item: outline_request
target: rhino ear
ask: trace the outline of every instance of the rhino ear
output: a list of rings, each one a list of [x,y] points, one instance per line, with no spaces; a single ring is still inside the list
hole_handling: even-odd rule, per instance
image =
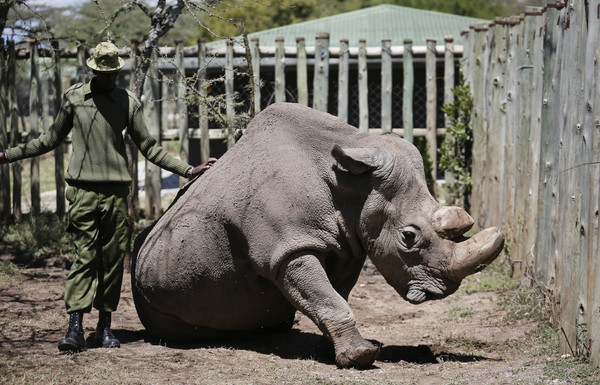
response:
[[[336,143],[332,148],[331,153],[341,167],[356,175],[359,175],[371,170],[380,166],[380,159],[377,155],[380,150],[375,148],[350,148],[344,149]]]

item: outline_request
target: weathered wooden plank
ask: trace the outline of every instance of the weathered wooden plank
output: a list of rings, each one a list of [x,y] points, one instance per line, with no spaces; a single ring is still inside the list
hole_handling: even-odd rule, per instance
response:
[[[40,88],[40,81],[38,65],[38,42],[32,42],[31,45],[30,71],[29,106],[29,139],[36,139],[39,135],[39,124],[41,108],[40,101],[40,97],[41,93]],[[39,215],[41,211],[40,175],[39,157],[34,157],[30,159],[31,169],[31,194],[32,214]]]
[[[54,151],[55,167],[56,195],[56,215],[60,218],[64,218],[66,214],[66,210],[65,195],[66,185],[64,177],[65,172],[64,167],[64,160],[65,144],[61,143]],[[61,107],[62,97],[62,76],[60,55],[60,51],[58,41],[52,41],[52,46],[56,53],[53,70],[53,84],[54,102],[53,107],[55,116],[57,115]]]
[[[537,228],[536,223],[539,219],[538,201],[539,195],[539,190],[538,186],[540,175],[541,145],[542,138],[541,130],[542,99],[543,91],[542,87],[543,77],[543,49],[544,43],[543,32],[545,21],[542,9],[535,7],[529,7],[526,16],[531,19],[533,27],[533,43],[531,48],[532,80],[530,91],[531,95],[531,103],[527,106],[531,113],[529,143],[529,180],[522,181],[528,184],[528,202],[524,212],[524,227],[521,242],[524,246],[524,255],[527,255],[527,268],[533,271],[535,264],[535,259],[537,252],[535,248],[535,242],[537,235]]]
[[[207,76],[206,49],[206,44],[204,39],[198,39],[198,79],[197,84],[199,96],[201,100],[198,104],[199,123],[200,135],[200,143],[201,161],[204,162],[210,157],[210,149],[209,126],[207,107],[205,103],[208,91]],[[255,88],[254,92],[255,102],[254,106],[260,110],[260,57],[253,57],[253,61],[255,81]],[[253,50],[253,56],[257,54],[254,50],[258,50],[258,38],[252,40]],[[167,84],[163,83],[163,87],[167,87]],[[166,104],[164,97],[163,104]],[[163,121],[162,127],[165,126]]]
[[[251,38],[251,50],[253,71],[254,81],[254,115],[258,114],[261,110],[261,104],[262,100],[261,93],[261,72],[260,74],[261,65],[260,61],[261,59],[259,38]],[[206,74],[205,63],[202,67],[206,78]],[[204,47],[203,56],[206,56],[205,45]]]
[[[473,125],[473,158],[472,175],[473,187],[472,192],[473,200],[471,206],[471,213],[476,222],[477,228],[483,228],[485,219],[482,207],[484,204],[483,185],[483,181],[485,177],[486,155],[487,150],[485,120],[484,77],[487,65],[486,52],[488,48],[487,35],[487,25],[472,25],[470,34],[474,33],[473,42],[473,59],[470,65],[472,75],[473,115],[472,119]]]
[[[544,28],[543,73],[542,92],[541,137],[540,159],[539,198],[538,206],[540,211],[536,244],[535,248],[537,252],[534,266],[537,278],[552,290],[554,289],[555,277],[554,263],[556,256],[556,233],[553,229],[557,221],[556,214],[557,207],[556,174],[556,150],[559,146],[559,137],[555,131],[553,121],[556,107],[554,95],[558,94],[558,81],[560,65],[559,36],[557,28]],[[556,26],[560,12],[554,7],[548,7],[545,14],[546,26]]]
[[[305,38],[296,38],[297,54],[297,65],[296,69],[297,75],[297,81],[298,103],[308,106],[308,87],[307,64],[307,56],[305,46]]]
[[[444,104],[448,105],[453,102],[454,98],[453,89],[455,86],[455,69],[454,46],[454,40],[452,36],[446,36],[445,39],[444,66]],[[455,182],[454,174],[450,171],[445,171],[445,183],[452,186]],[[443,140],[453,140],[452,135],[447,135]],[[446,113],[445,116],[445,127],[448,127],[448,118]]]
[[[7,72],[5,53],[4,39],[0,37],[0,150],[3,150],[9,147],[8,138],[8,128],[7,124],[8,110],[8,101]],[[10,216],[11,207],[10,202],[10,178],[10,166],[7,164],[0,166],[0,185],[6,187],[0,189],[0,222],[5,222]]]
[[[19,140],[18,107],[18,103],[16,87],[16,54],[14,41],[8,40],[8,65],[7,78],[9,102],[10,128],[11,135],[10,146],[13,147],[19,145]],[[21,162],[13,162],[11,165],[13,177],[13,188],[12,193],[13,197],[12,206],[12,212],[15,219],[19,220],[22,215],[21,205],[22,171],[22,167]]]
[[[338,117],[347,122],[348,120],[348,98],[349,76],[349,59],[348,40],[340,40],[340,51],[338,69]]]
[[[580,39],[584,22],[583,15],[583,3],[575,2],[568,9],[568,16],[564,26],[564,41],[565,47],[563,51],[565,58],[562,63],[562,75],[560,86],[562,115],[560,121],[562,144],[559,150],[559,216],[560,220],[558,250],[562,267],[560,289],[561,312],[559,317],[561,330],[559,344],[560,352],[576,355],[577,351],[577,335],[580,273],[579,266],[580,251],[579,234],[580,229],[579,216],[580,197],[577,176],[581,171],[577,164],[580,138],[579,108],[581,107],[580,92],[583,86],[582,81],[582,66],[572,66],[572,58],[579,58],[584,57]]]
[[[315,39],[315,60],[313,92],[313,108],[317,110],[327,112],[328,110],[328,95],[329,73],[329,33],[317,33]]]
[[[524,17],[523,43],[518,54],[519,66],[517,70],[518,81],[516,91],[520,97],[518,105],[520,109],[520,118],[517,122],[517,128],[515,142],[517,163],[516,164],[515,204],[513,213],[514,229],[513,233],[515,242],[513,247],[515,260],[519,262],[515,267],[517,274],[521,275],[527,267],[529,252],[528,245],[524,244],[525,219],[527,207],[531,204],[529,192],[529,186],[527,182],[530,178],[530,169],[531,155],[529,151],[529,142],[531,127],[531,104],[533,103],[531,90],[533,86],[533,37],[535,33],[535,21],[530,17]]]
[[[188,163],[189,155],[188,121],[186,96],[185,71],[183,49],[183,41],[176,41],[176,50],[175,63],[177,84],[177,106],[178,126],[180,146],[179,155],[182,162]],[[180,176],[180,187],[187,183],[186,178]],[[227,90],[227,80],[226,83],[226,101],[228,97]],[[226,68],[226,77],[228,72]]]
[[[359,42],[358,67],[359,105],[359,130],[362,132],[367,132],[369,125],[368,98],[368,77],[367,64],[366,39],[360,39]]]
[[[233,41],[234,40],[230,39],[227,41],[226,52],[225,84],[226,111],[226,114],[231,117],[235,114],[234,103],[234,71],[233,60],[234,56],[233,47]],[[232,148],[235,142],[233,127],[229,127],[229,133],[227,143],[227,147],[228,149]]]
[[[404,44],[403,63],[403,107],[402,114],[404,133],[404,138],[412,144],[414,140],[413,127],[413,105],[414,83],[414,68],[412,46],[412,39],[404,39],[403,44]]]
[[[496,223],[502,223],[505,210],[504,203],[504,177],[505,155],[504,148],[506,121],[505,83],[506,79],[507,28],[503,23],[495,22],[489,31],[490,35],[490,57],[488,85],[486,89],[486,100],[487,106],[486,110],[489,115],[486,120],[490,122],[487,132],[487,144],[486,158],[487,168],[485,180],[485,188],[488,199],[486,213],[486,227]]]
[[[516,241],[513,235],[516,221],[514,217],[516,185],[518,181],[517,171],[516,173],[518,159],[516,157],[517,152],[516,137],[521,117],[521,105],[520,101],[521,95],[517,90],[520,79],[520,70],[518,69],[522,62],[523,26],[522,19],[515,17],[507,20],[508,25],[507,44],[508,49],[504,89],[505,87],[506,113],[506,129],[504,137],[505,166],[506,174],[504,178],[503,194],[504,198],[505,209],[502,225],[509,238],[507,243],[511,248]],[[514,266],[515,255],[512,252],[509,257]]]
[[[384,133],[391,132],[392,126],[392,88],[393,84],[392,75],[392,65],[391,44],[391,40],[382,40],[382,54],[381,58],[382,62],[381,67],[381,127]]]
[[[432,177],[434,181],[437,179],[437,85],[436,62],[436,39],[427,39],[426,68],[426,126],[428,133],[426,137],[428,150],[432,165]]]
[[[161,116],[161,97],[159,81],[159,75],[157,67],[157,52],[153,51],[151,57],[151,63],[143,89],[144,96],[143,101],[143,112],[149,133],[156,138],[160,138]],[[161,169],[146,159],[145,164],[145,206],[144,210],[147,219],[156,219],[160,214],[162,209],[161,204]]]
[[[286,100],[285,68],[286,64],[284,42],[284,37],[277,37],[275,43],[276,44],[275,53],[275,102],[285,102]]]
[[[583,170],[581,189],[582,193],[581,204],[581,221],[582,231],[580,231],[581,252],[580,269],[583,278],[580,284],[580,295],[579,306],[580,314],[579,325],[583,327],[578,340],[578,347],[583,357],[589,358],[598,365],[600,361],[600,348],[593,346],[599,343],[597,337],[600,333],[600,296],[594,296],[597,289],[600,269],[595,247],[598,237],[598,189],[600,178],[600,167],[597,154],[599,148],[597,140],[597,132],[600,125],[600,86],[597,81],[600,75],[598,60],[600,56],[599,42],[600,28],[600,14],[588,14],[585,53],[585,65],[584,82],[582,135],[584,147],[582,157]],[[589,1],[588,9],[600,10],[600,0]]]

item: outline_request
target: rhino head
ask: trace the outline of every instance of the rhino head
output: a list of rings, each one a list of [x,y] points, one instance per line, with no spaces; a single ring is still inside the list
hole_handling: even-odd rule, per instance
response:
[[[463,208],[442,206],[432,197],[427,188],[422,159],[416,148],[395,135],[386,135],[392,148],[345,148],[335,145],[331,153],[341,167],[357,177],[366,178],[370,181],[364,189],[364,201],[356,226],[363,245],[369,257],[390,285],[407,301],[416,304],[429,300],[444,298],[456,291],[464,278],[483,269],[497,257],[503,248],[504,236],[499,228],[488,228],[469,238],[463,236],[475,223]]]

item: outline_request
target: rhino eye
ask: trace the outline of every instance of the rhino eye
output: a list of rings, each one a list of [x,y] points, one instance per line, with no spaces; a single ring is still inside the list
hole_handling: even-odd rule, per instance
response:
[[[401,230],[402,241],[404,245],[407,249],[409,249],[413,247],[417,244],[419,240],[419,236],[418,231],[417,229],[412,227],[413,226],[409,226],[404,228]]]

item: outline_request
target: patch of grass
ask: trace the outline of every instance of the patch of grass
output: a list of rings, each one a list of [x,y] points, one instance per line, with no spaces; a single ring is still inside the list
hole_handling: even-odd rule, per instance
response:
[[[600,370],[596,369],[592,369],[588,362],[584,360],[573,358],[567,359],[558,359],[548,361],[543,371],[546,378],[550,381],[565,380],[570,382],[568,383],[576,383],[579,385],[592,385],[600,383]]]
[[[15,254],[29,257],[29,264],[34,264],[38,260],[44,259],[49,257],[70,255],[75,253],[72,235],[66,233],[66,223],[60,220],[56,215],[48,213],[44,213],[39,216],[27,216],[19,223],[13,225],[0,227],[0,240],[11,252]]]
[[[559,338],[556,330],[550,322],[543,322],[535,329],[525,334],[536,347],[533,356],[539,356],[557,353],[559,347]]]
[[[474,315],[476,313],[475,312],[472,307],[462,307],[456,306],[458,307],[454,307],[449,310],[449,318],[453,320],[456,320],[464,318],[468,318]]]
[[[510,277],[510,265],[504,260],[499,258],[482,271],[464,279],[459,290],[459,293],[470,294],[477,292],[488,292],[514,290],[518,287],[518,282]]]
[[[0,261],[0,287],[4,286],[15,287],[18,281],[15,277],[19,271],[19,267],[9,261]]]

